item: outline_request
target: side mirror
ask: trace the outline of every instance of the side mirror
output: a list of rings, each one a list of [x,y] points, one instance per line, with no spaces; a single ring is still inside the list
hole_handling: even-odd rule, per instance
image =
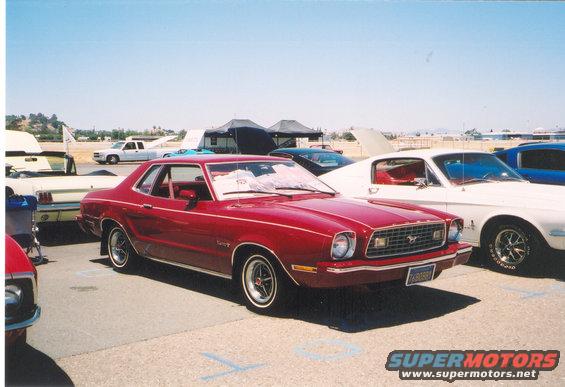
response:
[[[413,183],[414,181],[414,185],[415,185],[420,189],[428,187],[428,182],[426,178],[414,178]]]
[[[198,199],[195,191],[193,190],[181,190],[179,193],[179,199],[185,200],[187,201],[186,210],[189,210],[195,207],[198,201]]]

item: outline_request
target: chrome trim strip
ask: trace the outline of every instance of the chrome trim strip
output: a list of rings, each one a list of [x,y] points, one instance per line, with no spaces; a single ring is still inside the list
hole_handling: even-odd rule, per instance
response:
[[[557,230],[551,230],[549,233],[550,236],[561,237],[565,237],[565,230],[555,229]]]
[[[473,249],[470,247],[468,248],[460,249],[455,253],[443,256],[437,257],[432,258],[424,260],[407,262],[391,265],[379,266],[360,266],[345,268],[337,268],[329,267],[325,270],[331,273],[340,274],[353,272],[360,271],[382,271],[413,266],[429,263],[437,262],[457,257],[459,255],[469,252]]]
[[[379,259],[397,256],[414,254],[431,250],[439,248],[446,244],[447,236],[447,221],[423,221],[421,222],[417,222],[401,224],[400,225],[388,226],[383,227],[374,229],[370,237],[369,237],[365,251],[365,257],[368,259]],[[385,255],[381,256],[369,257],[368,252],[369,244],[373,238],[374,233],[378,231],[396,228],[401,228],[407,226],[429,225],[430,224],[444,224],[444,237],[443,242],[441,245],[428,248],[420,250],[412,251],[402,253]]]
[[[146,258],[157,262],[179,267],[187,269],[194,271],[203,273],[231,280],[233,276],[222,273],[214,271],[185,264],[177,262],[171,261],[150,257],[146,257]]]
[[[57,211],[61,211],[80,210],[80,203],[74,202],[72,203],[64,203],[42,204],[38,204],[37,207],[37,212]]]
[[[31,272],[20,272],[16,273],[12,273],[11,275],[11,278],[16,279],[26,278],[30,278],[35,279],[35,273]]]
[[[236,250],[241,246],[246,245],[251,245],[258,246],[268,251],[276,258],[283,269],[297,286],[299,286],[299,283],[295,280],[279,258],[272,250],[263,245],[257,243],[251,242],[242,242],[235,247],[232,252],[231,263],[232,268],[233,270],[233,266],[235,254]]]
[[[26,328],[32,325],[40,318],[41,314],[41,308],[38,306],[36,306],[34,313],[32,317],[24,321],[16,323],[11,324],[7,324],[5,327],[5,331],[9,331],[13,330]]]

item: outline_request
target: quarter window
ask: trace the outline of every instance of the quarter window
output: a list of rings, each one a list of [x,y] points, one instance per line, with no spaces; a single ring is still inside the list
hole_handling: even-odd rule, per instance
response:
[[[146,174],[143,178],[138,184],[137,189],[140,192],[145,194],[149,194],[151,193],[151,189],[160,169],[160,165],[153,165]]]
[[[565,171],[565,151],[554,149],[545,149],[543,150],[530,150],[521,152],[521,168],[530,169],[555,170]]]
[[[417,179],[425,179],[428,185],[437,186],[441,185],[438,179],[427,166],[424,160],[420,159],[389,159],[376,162],[373,166],[373,184],[390,185],[398,185],[413,186],[418,184]]]

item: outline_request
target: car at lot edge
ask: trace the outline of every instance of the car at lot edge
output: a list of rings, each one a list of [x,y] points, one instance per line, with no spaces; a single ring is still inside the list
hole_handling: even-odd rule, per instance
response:
[[[38,223],[74,221],[79,211],[80,201],[87,192],[100,189],[113,188],[124,178],[104,170],[94,171],[85,175],[77,175],[75,160],[64,152],[54,151],[43,151],[32,134],[18,131],[6,131],[6,143],[8,147],[5,158],[6,166],[5,190],[8,197],[13,194],[20,195],[34,195],[38,200],[38,206],[35,215],[35,219]]]
[[[501,160],[514,169],[522,176],[531,182],[535,183],[565,185],[565,142],[555,142],[551,143],[531,143],[508,149],[495,152],[494,154]]]
[[[361,199],[393,199],[426,207],[457,214],[465,220],[462,240],[483,249],[488,263],[501,270],[510,271],[522,270],[538,262],[543,249],[548,248],[565,251],[565,187],[550,185],[531,184],[492,154],[469,150],[435,149],[425,149],[384,154],[361,161],[321,176],[320,179],[346,196]]]
[[[472,247],[458,241],[463,222],[455,216],[406,204],[384,201],[361,202],[340,197],[332,189],[292,161],[268,156],[201,155],[196,157],[170,158],[144,163],[114,189],[89,193],[81,202],[81,214],[76,218],[84,230],[101,238],[101,255],[108,254],[113,267],[118,271],[133,270],[142,257],[234,280],[240,289],[246,304],[251,310],[269,312],[285,305],[296,286],[311,287],[341,287],[398,280],[411,284],[433,279],[443,270],[467,262]]]
[[[313,149],[315,148],[320,149],[327,150],[341,154],[343,154],[343,150],[339,149],[334,149],[331,145],[327,144],[320,144],[316,145],[311,145],[310,148]]]
[[[353,163],[354,161],[336,152],[319,148],[280,148],[270,152],[269,155],[271,156],[288,158],[294,161],[313,174],[318,176],[336,169]]]
[[[27,328],[35,323],[39,318],[41,313],[41,309],[37,302],[37,273],[35,268],[28,257],[19,245],[10,236],[6,235],[5,238],[5,339],[6,345],[9,349],[15,349],[22,346],[26,343],[27,333]]]

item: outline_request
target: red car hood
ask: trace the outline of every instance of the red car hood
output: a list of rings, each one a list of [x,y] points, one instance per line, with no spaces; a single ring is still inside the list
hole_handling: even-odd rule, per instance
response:
[[[434,221],[439,221],[443,219],[426,212],[426,209],[413,210],[378,204],[374,204],[363,201],[341,198],[323,199],[317,198],[297,201],[285,202],[280,203],[281,206],[294,208],[315,214],[322,217],[343,222],[356,223],[372,229],[380,227],[396,225],[407,223]]]

